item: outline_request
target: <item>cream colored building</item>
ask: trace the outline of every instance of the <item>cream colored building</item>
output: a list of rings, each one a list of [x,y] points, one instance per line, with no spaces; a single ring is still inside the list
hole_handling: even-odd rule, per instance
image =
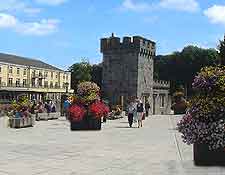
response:
[[[0,54],[0,101],[5,101],[9,100],[16,99],[18,95],[23,94],[27,94],[30,99],[43,100],[45,99],[60,100],[62,94],[68,92],[72,93],[73,92],[70,87],[71,81],[71,73],[64,71],[53,66],[38,60],[21,57],[13,55],[4,54]]]

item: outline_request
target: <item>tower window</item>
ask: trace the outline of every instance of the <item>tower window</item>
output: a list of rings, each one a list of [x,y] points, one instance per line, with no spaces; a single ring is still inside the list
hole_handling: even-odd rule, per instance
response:
[[[165,105],[165,95],[164,94],[160,94],[160,107],[164,107]]]

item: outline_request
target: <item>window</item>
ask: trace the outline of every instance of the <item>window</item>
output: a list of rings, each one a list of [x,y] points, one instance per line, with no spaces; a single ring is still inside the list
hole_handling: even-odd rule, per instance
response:
[[[16,87],[20,87],[20,79],[16,79]]]
[[[34,86],[35,88],[36,83],[35,82],[35,78],[32,78],[31,83],[33,88]]]
[[[0,77],[0,87],[2,84],[2,77]]]
[[[55,88],[58,88],[58,83],[56,81],[55,86]]]
[[[2,67],[0,65],[0,74],[2,71]]]
[[[164,94],[160,94],[160,107],[164,107],[165,105],[165,95]]]
[[[23,73],[23,75],[27,75],[27,70],[28,69],[24,68]]]
[[[58,74],[56,72],[56,80],[58,78]]]
[[[65,75],[64,73],[63,78],[65,81]]]
[[[23,79],[23,87],[26,87],[27,85],[27,80],[25,79]]]
[[[21,74],[20,73],[20,68],[17,68],[17,75]]]
[[[42,79],[40,77],[38,80],[38,84],[41,88],[42,86]]]
[[[48,76],[48,72],[45,72],[44,75],[45,78],[49,77]]]
[[[53,82],[50,82],[50,88],[53,88]]]
[[[48,88],[48,81],[45,81],[44,83],[44,87],[47,88]]]
[[[34,77],[36,72],[34,69],[32,72],[32,76]]]
[[[9,72],[11,75],[13,71],[13,67],[9,67]]]
[[[9,78],[8,81],[8,86],[12,86],[13,78]]]
[[[68,75],[66,75],[66,80],[68,80]]]
[[[51,78],[53,78],[53,72],[51,72]]]

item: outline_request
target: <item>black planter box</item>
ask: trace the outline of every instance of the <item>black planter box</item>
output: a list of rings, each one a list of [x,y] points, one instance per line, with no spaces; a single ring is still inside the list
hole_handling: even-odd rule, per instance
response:
[[[208,149],[208,145],[204,144],[194,144],[193,147],[194,161],[195,165],[200,166],[225,166],[225,149],[211,150]]]
[[[87,117],[89,116],[84,117],[81,121],[70,121],[70,127],[71,131],[78,130],[101,130],[101,118],[97,119],[91,116]]]

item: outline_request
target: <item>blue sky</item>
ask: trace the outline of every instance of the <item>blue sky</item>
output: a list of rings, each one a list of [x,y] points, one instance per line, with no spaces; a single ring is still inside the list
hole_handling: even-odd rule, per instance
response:
[[[225,32],[225,1],[217,0],[125,0],[5,0],[0,2],[0,36],[1,40],[0,47],[0,52],[40,59],[61,68],[66,69],[70,65],[81,60],[81,58],[86,58],[92,63],[97,63],[101,62],[102,56],[99,50],[100,38],[110,36],[113,31],[116,36],[122,37],[126,35],[140,35],[157,42],[157,54],[165,54],[180,50],[185,46],[191,44],[206,48],[215,48]]]

